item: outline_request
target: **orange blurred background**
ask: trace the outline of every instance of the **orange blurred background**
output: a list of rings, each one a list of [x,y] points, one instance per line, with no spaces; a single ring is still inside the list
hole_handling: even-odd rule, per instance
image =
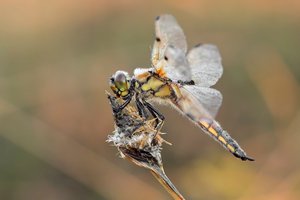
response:
[[[157,106],[167,117],[163,131],[169,133],[164,137],[174,145],[163,148],[164,167],[168,176],[187,199],[221,199],[292,200],[300,199],[300,111],[299,106],[300,56],[300,2],[289,0],[251,0],[242,1],[234,0],[220,1],[202,0],[170,1],[135,1],[129,0],[113,1],[77,0],[29,1],[5,0],[0,3],[0,199],[19,200],[41,199],[45,200],[118,199],[171,199],[149,172],[119,158],[116,149],[104,141],[113,130],[113,120],[110,107],[104,91],[109,90],[108,79],[118,68],[132,72],[135,67],[145,67],[150,65],[150,50],[154,37],[154,17],[163,13],[173,14],[185,32],[190,47],[199,42],[216,44],[220,49],[223,59],[224,75],[215,87],[223,93],[224,101],[217,119],[256,162],[243,162],[235,158],[175,111],[169,108]]]

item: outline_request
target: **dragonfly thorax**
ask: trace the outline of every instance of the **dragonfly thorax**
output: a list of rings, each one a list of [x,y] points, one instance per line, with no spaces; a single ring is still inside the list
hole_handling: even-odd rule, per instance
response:
[[[145,99],[157,97],[162,99],[171,98],[174,93],[171,83],[171,80],[167,78],[163,77],[162,78],[158,72],[157,74],[157,70],[153,68],[138,68],[134,70],[135,89],[136,93],[137,93]]]

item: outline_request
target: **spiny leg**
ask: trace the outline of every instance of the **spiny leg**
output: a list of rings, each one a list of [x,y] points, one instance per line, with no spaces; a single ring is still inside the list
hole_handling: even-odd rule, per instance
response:
[[[147,119],[149,118],[148,114],[144,105],[136,95],[136,104],[139,114],[142,118]]]
[[[132,98],[132,96],[129,96],[125,101],[123,104],[118,107],[113,109],[114,113],[117,113],[122,111],[130,102]]]
[[[155,129],[156,129],[160,130],[164,122],[165,118],[162,114],[149,103],[145,101],[144,100],[144,104],[152,115],[156,120],[156,124]]]
[[[145,101],[144,100],[144,104],[155,119],[156,121],[156,127],[155,125],[156,132],[153,138],[153,142],[156,137],[158,133],[162,127],[164,123],[165,117],[156,109],[149,103]]]

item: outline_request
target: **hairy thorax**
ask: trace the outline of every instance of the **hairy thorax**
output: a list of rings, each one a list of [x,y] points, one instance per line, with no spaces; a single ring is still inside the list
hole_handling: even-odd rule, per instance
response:
[[[171,80],[167,78],[161,77],[155,72],[154,72],[150,69],[138,69],[136,70],[135,70],[134,74],[136,81],[135,89],[137,93],[139,93],[142,97],[146,99],[151,98],[162,99],[160,100],[167,99],[174,99],[177,95],[178,97],[179,90],[177,84],[173,84]]]

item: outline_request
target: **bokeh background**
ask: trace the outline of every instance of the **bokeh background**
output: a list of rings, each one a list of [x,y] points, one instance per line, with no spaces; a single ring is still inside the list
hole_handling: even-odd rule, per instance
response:
[[[250,199],[287,200],[300,199],[300,112],[299,105],[300,57],[300,2],[296,0],[239,0],[215,1],[208,0],[164,1],[138,1],[128,0],[114,1],[78,0],[28,1],[2,0],[0,4],[0,199],[7,200],[83,200],[171,199],[149,172],[119,158],[116,149],[104,141],[113,130],[113,117],[104,91],[109,90],[108,79],[119,68],[131,72],[137,67],[147,67],[150,63],[150,50],[154,37],[154,17],[162,13],[172,13],[184,29],[190,47],[199,42],[217,44],[223,57],[224,75],[215,87],[223,93],[224,101],[217,119],[256,161],[252,162],[243,162],[235,158],[175,111],[169,108],[157,106],[167,116],[163,131],[168,133],[165,137],[173,146],[165,145],[163,151],[165,172],[187,199],[231,199],[246,200]]]

